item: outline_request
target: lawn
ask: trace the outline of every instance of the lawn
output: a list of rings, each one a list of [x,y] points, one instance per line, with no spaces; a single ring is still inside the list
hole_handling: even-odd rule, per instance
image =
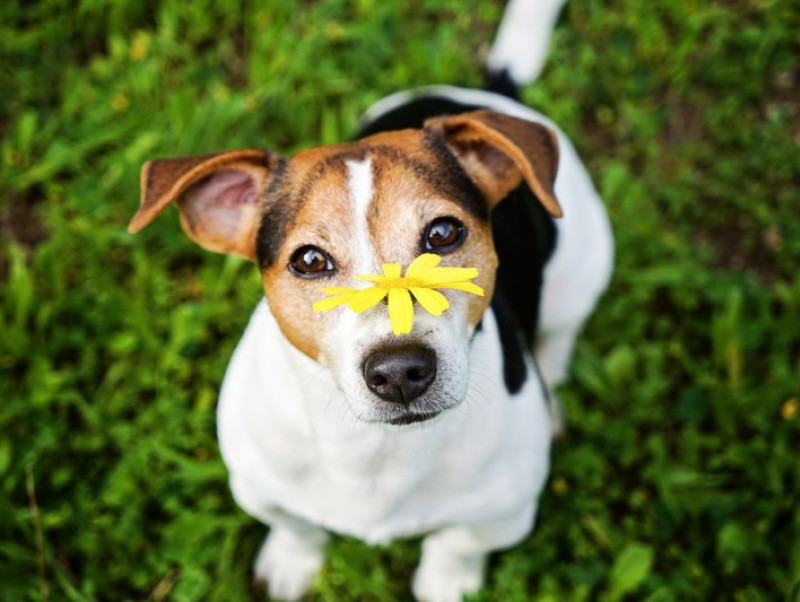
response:
[[[0,600],[255,600],[249,568],[266,529],[239,511],[230,497],[215,438],[215,397],[230,353],[261,293],[257,271],[244,261],[203,252],[181,233],[174,210],[134,238],[124,230],[138,203],[139,166],[148,158],[254,146],[289,152],[347,138],[370,103],[395,90],[430,83],[481,85],[481,62],[503,6],[499,0],[236,2],[5,0],[0,9]],[[800,10],[795,0],[616,0],[573,0],[561,16],[545,73],[522,91],[524,101],[552,117],[573,138],[609,208],[618,242],[615,278],[579,343],[570,384],[561,391],[568,411],[568,434],[557,443],[535,533],[522,545],[493,559],[487,587],[475,601],[688,600],[780,601],[800,598],[800,133]],[[418,540],[375,549],[338,537],[309,599],[333,601],[409,600],[409,579],[419,555]]]

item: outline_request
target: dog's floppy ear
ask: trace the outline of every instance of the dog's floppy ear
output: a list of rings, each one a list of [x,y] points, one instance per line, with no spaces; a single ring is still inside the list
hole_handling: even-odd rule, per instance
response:
[[[459,162],[493,207],[524,180],[552,216],[560,217],[562,212],[553,190],[558,164],[558,145],[556,135],[547,126],[488,110],[480,110],[453,116],[439,117],[427,120],[423,127],[443,134],[446,143]]]
[[[237,254],[255,261],[255,241],[262,195],[280,159],[278,155],[267,151],[251,149],[224,152],[200,156],[152,160],[143,165],[141,173],[141,200],[139,209],[128,226],[128,232],[135,233],[142,229],[170,204],[176,202],[180,211],[181,223],[187,235],[204,248],[216,252]]]

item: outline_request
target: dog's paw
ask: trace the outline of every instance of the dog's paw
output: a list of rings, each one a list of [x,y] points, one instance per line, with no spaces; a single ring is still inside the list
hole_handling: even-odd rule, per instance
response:
[[[271,599],[290,601],[298,600],[306,594],[324,561],[324,545],[300,540],[290,533],[280,530],[273,530],[263,544],[255,563],[255,577],[257,581],[266,583],[268,593]]]
[[[414,576],[413,587],[414,596],[421,602],[462,602],[464,596],[475,592],[481,588],[483,583],[485,556],[480,555],[467,558],[459,558],[457,562],[448,562],[445,566],[438,563],[426,562],[424,557]]]

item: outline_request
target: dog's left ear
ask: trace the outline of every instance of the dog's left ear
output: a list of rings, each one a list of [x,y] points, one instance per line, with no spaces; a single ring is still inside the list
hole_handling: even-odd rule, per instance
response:
[[[552,216],[560,217],[562,212],[553,189],[557,171],[559,157],[557,138],[553,131],[541,124],[516,118],[489,110],[481,110],[453,116],[439,117],[427,120],[424,125],[426,129],[442,133],[446,143],[459,162],[487,199],[491,209],[524,180]]]
[[[250,149],[224,152],[208,155],[147,161],[141,170],[141,201],[139,209],[128,226],[128,232],[135,233],[142,229],[174,201],[180,210],[181,224],[186,234],[201,246],[215,252],[236,254],[256,261],[255,239],[263,194],[281,158],[270,151]]]

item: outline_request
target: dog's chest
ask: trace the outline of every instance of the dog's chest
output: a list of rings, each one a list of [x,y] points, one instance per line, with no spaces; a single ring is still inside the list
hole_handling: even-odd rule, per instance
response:
[[[267,522],[278,512],[287,512],[335,531],[373,542],[424,532],[446,523],[472,521],[486,513],[501,513],[531,500],[546,473],[549,420],[536,380],[531,378],[519,394],[509,398],[500,378],[485,378],[486,371],[503,370],[499,350],[491,345],[478,349],[481,375],[470,387],[470,397],[460,406],[429,423],[401,428],[362,423],[346,412],[331,377],[313,361],[274,343],[281,335],[263,304],[257,311],[231,362],[220,399],[219,432],[221,449],[231,474],[231,485],[236,499],[247,511]]]

